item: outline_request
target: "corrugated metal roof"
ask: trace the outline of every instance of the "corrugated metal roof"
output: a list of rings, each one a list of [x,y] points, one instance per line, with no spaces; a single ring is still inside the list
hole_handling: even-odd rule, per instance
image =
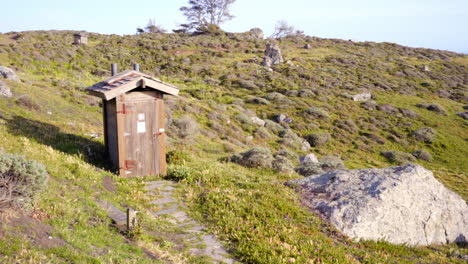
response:
[[[145,86],[162,92],[168,94],[177,95],[179,91],[179,88],[173,85],[164,82],[154,77],[135,71],[131,70],[129,71],[125,71],[114,76],[108,79],[101,82],[97,83],[90,87],[86,88],[87,91],[96,96],[100,97],[104,99],[109,100],[116,97],[116,93],[118,94],[118,89],[124,88],[120,93],[124,93],[128,91],[139,87],[143,83],[139,80],[145,80],[144,82]],[[110,92],[113,94],[109,96]]]

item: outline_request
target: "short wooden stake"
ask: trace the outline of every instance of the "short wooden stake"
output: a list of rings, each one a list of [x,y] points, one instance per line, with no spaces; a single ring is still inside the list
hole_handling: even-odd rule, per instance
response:
[[[129,231],[135,228],[137,224],[137,213],[139,212],[130,208],[128,208],[127,211],[127,230]]]

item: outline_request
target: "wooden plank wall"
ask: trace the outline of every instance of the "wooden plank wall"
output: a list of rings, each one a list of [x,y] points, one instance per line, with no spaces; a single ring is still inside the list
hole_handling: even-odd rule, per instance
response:
[[[114,169],[117,170],[119,167],[118,147],[117,134],[117,116],[116,99],[105,102],[106,115],[105,119],[105,123],[106,145],[109,157]]]
[[[117,136],[116,134],[118,149],[118,167],[120,176],[125,177],[126,177],[125,162],[126,158],[126,154],[125,129],[125,121],[124,106],[123,108],[124,103],[125,95],[121,95],[116,98],[117,127]]]
[[[166,136],[166,132],[164,130],[164,132],[158,134],[157,140],[158,140],[157,144],[159,148],[158,155],[159,153],[159,174],[162,175],[166,175],[167,171],[166,156],[165,140]],[[157,114],[158,118],[158,125],[159,129],[163,129],[165,130],[165,119],[164,102],[162,98],[162,93],[161,95],[161,99],[156,100],[156,108],[155,110]]]

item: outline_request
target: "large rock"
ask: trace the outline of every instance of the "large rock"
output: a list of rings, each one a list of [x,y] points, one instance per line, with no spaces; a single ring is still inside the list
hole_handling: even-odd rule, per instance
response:
[[[283,63],[283,57],[282,57],[280,48],[277,45],[273,44],[267,44],[267,46],[265,52],[265,56],[262,65],[266,67],[271,67],[272,65],[279,64]]]
[[[12,69],[6,67],[0,66],[0,77],[6,78],[6,79],[19,82],[20,80],[18,76],[16,74]]]
[[[338,170],[290,181],[301,190],[309,206],[324,215],[337,228],[353,239],[383,240],[396,244],[425,245],[467,241],[468,231],[468,207],[465,201],[459,196],[446,188],[434,178],[432,172],[418,165],[410,164],[404,166],[381,169]]]
[[[12,96],[11,90],[10,89],[5,83],[0,80],[0,96],[4,97],[8,97],[7,98]]]

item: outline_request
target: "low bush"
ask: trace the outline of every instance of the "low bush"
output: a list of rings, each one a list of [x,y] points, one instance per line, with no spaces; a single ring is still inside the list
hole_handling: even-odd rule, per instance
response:
[[[173,134],[178,138],[188,140],[188,139],[192,139],[197,135],[199,131],[199,127],[197,122],[192,118],[189,116],[183,116],[183,117],[176,119],[173,120],[171,126],[171,133],[175,133]]]
[[[40,192],[46,188],[49,175],[43,165],[34,161],[28,160],[21,156],[7,153],[0,153],[0,209],[13,208],[31,209]]]
[[[432,156],[427,150],[423,149],[410,153],[418,159],[426,161],[430,161],[432,160]]]
[[[404,152],[398,151],[385,151],[381,153],[383,155],[382,156],[386,157],[389,161],[393,163],[398,163],[396,164],[401,165],[413,162],[415,161],[415,157],[410,154]]]
[[[305,137],[312,147],[317,147],[325,145],[331,139],[331,135],[328,133],[315,133],[317,134],[312,134],[308,135]]]
[[[420,108],[427,109],[427,110],[432,111],[441,115],[447,115],[447,111],[440,105],[436,103],[423,103],[415,105]]]
[[[329,118],[329,114],[324,110],[320,108],[316,107],[312,107],[306,110],[305,111],[305,115],[306,113],[307,117],[311,117],[313,120],[314,118],[321,119],[327,119]]]
[[[286,157],[282,155],[277,155],[273,161],[272,163],[272,167],[275,171],[288,174],[292,173],[294,171],[293,166],[287,157]]]
[[[239,164],[245,167],[252,168],[272,168],[273,156],[268,148],[260,147],[256,147],[244,152],[239,154],[235,154],[235,155],[231,157],[231,161]]]
[[[323,171],[321,167],[320,163],[312,162],[304,162],[306,163],[302,163],[299,167],[295,168],[295,171],[301,175],[308,177],[309,176],[316,174],[322,173]]]
[[[428,127],[424,127],[410,133],[412,134],[410,135],[416,139],[416,140],[425,142],[426,143],[431,143],[435,140],[436,136],[436,131],[432,128]]]
[[[322,170],[326,171],[333,170],[346,169],[346,167],[343,162],[339,157],[335,156],[326,156],[324,157],[319,159],[320,167],[321,165]]]
[[[193,174],[190,168],[187,167],[183,165],[172,165],[168,167],[167,175],[164,177],[167,179],[177,181],[184,181],[191,182],[193,179]]]
[[[169,164],[183,164],[187,162],[191,161],[191,159],[188,153],[182,151],[174,150],[173,151],[169,151],[166,155],[166,162]]]

